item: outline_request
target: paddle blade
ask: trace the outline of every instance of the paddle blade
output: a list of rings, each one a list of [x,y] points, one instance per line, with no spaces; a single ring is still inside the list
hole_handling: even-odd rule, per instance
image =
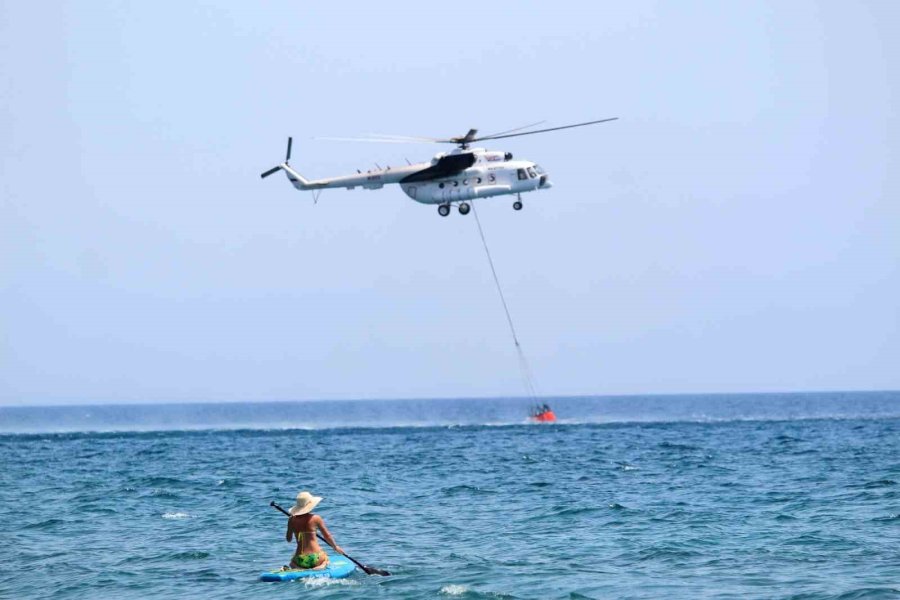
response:
[[[388,571],[364,565],[362,565],[362,568],[367,574],[372,575],[389,576],[391,575]]]

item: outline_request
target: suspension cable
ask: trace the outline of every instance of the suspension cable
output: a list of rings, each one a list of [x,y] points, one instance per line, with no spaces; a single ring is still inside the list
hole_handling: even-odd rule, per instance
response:
[[[519,366],[524,385],[532,400],[532,402],[537,403],[537,394],[530,368],[527,361],[517,336],[513,321],[510,314],[489,249],[482,227],[473,202],[471,206],[486,255],[507,320],[510,329],[517,353]]]

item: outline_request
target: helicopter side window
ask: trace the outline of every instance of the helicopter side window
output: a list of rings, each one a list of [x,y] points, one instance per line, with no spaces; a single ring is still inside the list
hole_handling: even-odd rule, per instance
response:
[[[459,183],[458,181],[453,181],[453,185],[454,187],[458,187]]]
[[[443,189],[445,187],[445,183],[441,182],[440,184],[439,182],[439,188]]]
[[[525,170],[526,169],[521,168],[517,170],[518,178],[520,180],[527,180],[528,176]]]
[[[529,167],[527,170],[528,173],[531,178],[535,178],[537,176],[534,170],[534,169]]]
[[[488,178],[489,180],[489,182],[494,183],[496,180],[496,178],[494,174],[489,174]]]

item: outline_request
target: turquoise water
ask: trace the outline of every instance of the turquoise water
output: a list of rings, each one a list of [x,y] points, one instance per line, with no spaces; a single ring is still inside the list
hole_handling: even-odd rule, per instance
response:
[[[525,424],[526,400],[208,405],[0,410],[0,518],[4,531],[0,548],[0,597],[107,598],[819,598],[900,598],[900,393],[548,399],[564,422],[556,425]],[[301,488],[326,497],[319,509],[340,544],[356,559],[394,573],[388,578],[355,574],[346,580],[270,584],[256,581],[259,572],[287,563],[292,547],[284,541],[285,518],[267,505],[272,499],[287,505]]]

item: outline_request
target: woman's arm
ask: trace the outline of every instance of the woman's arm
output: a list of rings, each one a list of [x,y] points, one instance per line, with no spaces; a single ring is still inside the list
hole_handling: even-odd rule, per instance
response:
[[[292,532],[290,524],[290,519],[289,517],[285,538],[287,542],[291,542],[292,540]]]
[[[333,537],[325,525],[324,520],[320,516],[316,515],[314,519],[315,524],[321,532],[324,539],[334,550],[343,555],[344,553],[343,549],[337,545]]]

